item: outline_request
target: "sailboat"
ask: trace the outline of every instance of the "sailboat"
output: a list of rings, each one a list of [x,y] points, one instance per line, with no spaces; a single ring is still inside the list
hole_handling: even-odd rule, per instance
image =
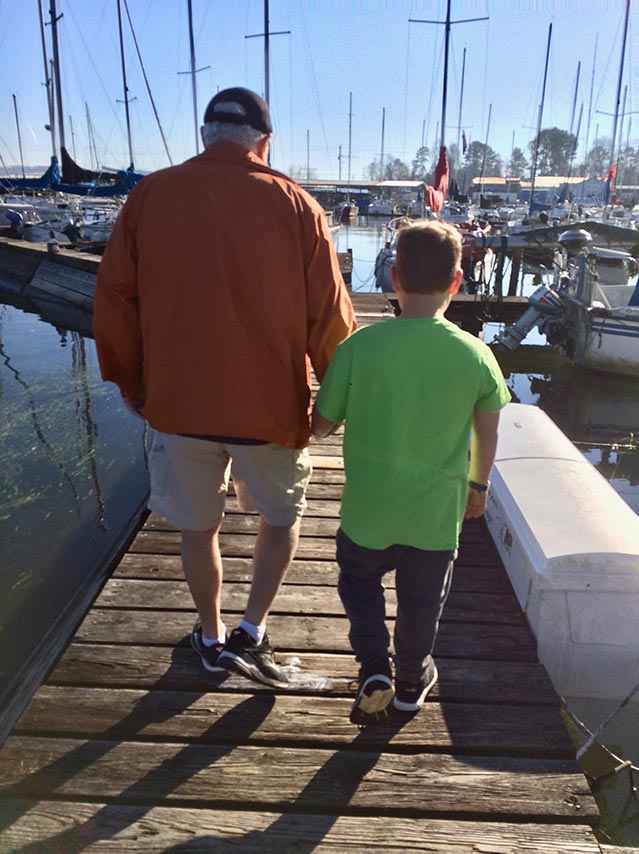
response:
[[[449,173],[445,142],[449,42],[450,38],[451,20],[451,0],[447,0],[446,18],[444,22],[423,21],[415,19],[408,19],[416,23],[443,23],[445,27],[445,41],[440,144],[439,157],[434,174],[433,185],[425,185],[420,199],[419,218],[432,219],[438,218],[445,204],[448,191]],[[490,251],[485,248],[477,247],[476,242],[485,236],[486,230],[477,223],[459,222],[450,222],[460,230],[462,238],[462,262],[464,269],[466,282],[474,282],[479,272],[476,264],[481,264]],[[407,217],[399,217],[392,220],[387,224],[388,238],[377,256],[374,267],[375,287],[386,293],[393,291],[390,275],[390,269],[395,261],[395,241],[398,231],[407,221]],[[486,20],[486,18],[466,19],[464,23],[472,21]]]
[[[124,63],[122,26],[120,0],[118,0],[118,18],[127,130],[131,165],[125,170],[98,172],[85,169],[75,162],[66,149],[64,133],[64,116],[62,108],[59,52],[58,45],[56,0],[51,0],[50,11],[56,98],[58,111],[58,121],[61,161],[61,177],[48,185],[54,191],[77,195],[99,197],[108,197],[126,195],[133,186],[143,177],[143,173],[134,171],[128,107],[128,93]],[[45,43],[43,36],[43,51]]]
[[[359,213],[359,208],[351,199],[350,195],[351,173],[352,129],[352,91],[349,94],[349,136],[348,159],[348,175],[346,199],[338,203],[333,210],[333,223],[348,223],[356,219]]]

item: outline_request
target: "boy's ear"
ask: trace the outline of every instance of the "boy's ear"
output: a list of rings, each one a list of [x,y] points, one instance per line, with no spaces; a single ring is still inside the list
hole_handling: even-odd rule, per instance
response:
[[[456,294],[459,289],[463,275],[463,270],[458,270],[453,280],[449,289],[449,292],[451,296]]]

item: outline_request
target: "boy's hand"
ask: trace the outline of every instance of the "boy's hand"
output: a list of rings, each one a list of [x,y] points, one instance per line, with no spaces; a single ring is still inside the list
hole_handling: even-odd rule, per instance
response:
[[[332,422],[322,416],[314,405],[311,421],[311,431],[314,436],[318,438],[324,438],[332,434],[340,426],[340,422]]]
[[[480,518],[484,513],[487,507],[488,492],[479,492],[469,487],[468,490],[467,500],[464,519],[471,519]]]

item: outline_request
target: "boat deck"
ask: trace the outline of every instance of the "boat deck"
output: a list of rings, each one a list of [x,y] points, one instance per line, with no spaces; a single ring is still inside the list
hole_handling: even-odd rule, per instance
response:
[[[338,436],[311,445],[315,466],[298,554],[269,618],[269,633],[292,682],[287,691],[273,691],[237,676],[208,674],[188,644],[195,613],[180,567],[178,533],[152,514],[144,524],[46,681],[37,692],[0,752],[0,851],[214,851],[415,850],[438,852],[602,852],[593,832],[599,814],[561,718],[558,698],[537,658],[535,644],[483,522],[465,524],[454,580],[435,649],[440,679],[421,711],[413,716],[397,713],[384,725],[359,730],[348,721],[358,671],[347,640],[348,627],[337,595],[334,541],[344,476]],[[239,621],[247,595],[258,518],[241,512],[230,496],[221,539],[225,566],[224,617],[230,628]],[[394,615],[393,582],[389,579],[389,623]]]

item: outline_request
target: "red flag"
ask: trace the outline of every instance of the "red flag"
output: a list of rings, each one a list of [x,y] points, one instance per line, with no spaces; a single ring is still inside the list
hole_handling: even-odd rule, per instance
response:
[[[465,131],[462,131],[462,150],[463,154],[465,154],[467,149],[467,141],[465,133]]]

